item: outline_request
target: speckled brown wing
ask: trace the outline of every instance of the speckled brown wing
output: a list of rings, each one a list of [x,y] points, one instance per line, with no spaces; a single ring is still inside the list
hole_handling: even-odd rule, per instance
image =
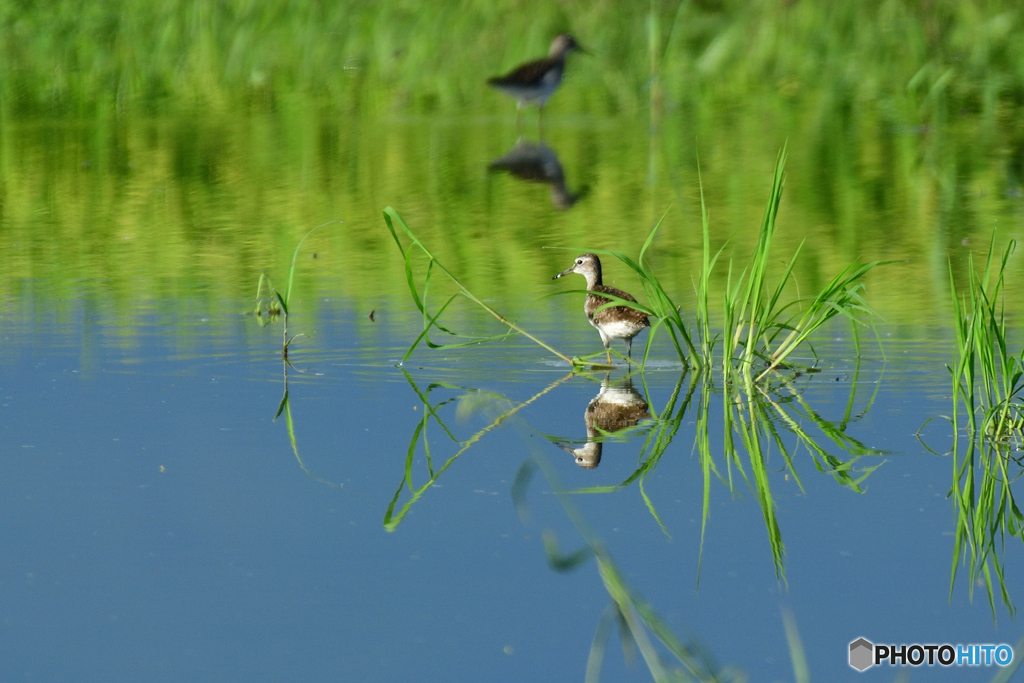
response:
[[[609,299],[588,293],[585,309],[588,316],[598,324],[614,321],[629,322],[639,328],[651,326],[647,315],[638,310],[624,306],[614,306],[598,311],[601,306],[609,302]],[[596,285],[592,291],[604,292],[623,300],[637,302],[633,296],[619,289],[602,285]]]
[[[546,73],[557,65],[557,61],[549,58],[544,58],[523,64],[505,75],[489,78],[487,82],[493,86],[528,86],[540,83]]]

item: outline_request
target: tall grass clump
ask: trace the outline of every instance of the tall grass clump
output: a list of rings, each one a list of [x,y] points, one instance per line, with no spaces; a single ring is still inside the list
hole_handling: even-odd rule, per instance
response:
[[[781,364],[820,327],[836,316],[844,316],[856,325],[859,316],[873,314],[862,295],[864,287],[860,280],[873,268],[883,262],[850,265],[834,277],[810,300],[782,303],[783,293],[792,280],[793,269],[803,246],[803,241],[788,262],[775,287],[768,284],[768,273],[777,218],[783,190],[786,150],[784,146],[777,158],[770,195],[764,212],[756,246],[746,265],[733,280],[734,264],[730,260],[728,282],[723,298],[723,322],[724,348],[722,357],[723,371],[733,366],[750,373],[759,361],[767,366],[755,377],[759,381]],[[706,347],[714,343],[708,337],[710,326],[706,320],[698,322],[702,335],[701,344]],[[707,301],[707,280],[702,274],[698,289],[698,301]],[[704,229],[704,260],[708,262],[708,231]],[[702,219],[707,222],[702,193]],[[707,267],[713,267],[713,260]]]
[[[968,281],[966,291],[958,291],[950,263],[950,279],[958,354],[953,367],[949,367],[953,380],[954,402],[954,421],[961,406],[966,410],[969,431],[997,441],[1004,441],[1020,436],[1024,427],[1024,403],[1021,393],[1024,388],[1024,352],[1016,356],[1008,350],[1003,288],[1007,262],[1015,250],[1016,242],[1011,239],[999,260],[995,260],[995,236],[993,232],[983,272],[978,273],[971,254],[968,261]]]
[[[803,243],[789,261],[777,283],[769,285],[769,266],[784,182],[786,151],[784,147],[777,156],[772,185],[755,249],[744,266],[738,268],[730,258],[721,315],[724,344],[721,358],[723,373],[730,376],[734,370],[753,375],[756,382],[762,381],[823,325],[837,316],[844,316],[856,325],[872,312],[863,297],[862,277],[881,262],[851,265],[835,276],[813,298],[783,302],[783,297],[792,282],[794,267]],[[635,259],[620,251],[580,248],[599,255],[616,257],[638,276],[648,304],[632,302],[601,292],[608,301],[601,308],[627,306],[643,312],[652,320],[641,364],[646,364],[658,332],[665,329],[680,363],[687,369],[711,368],[718,334],[714,332],[710,302],[711,276],[720,259],[722,249],[711,255],[709,219],[701,182],[701,213],[703,245],[702,267],[695,281],[696,296],[695,321],[691,321],[667,290],[646,257],[666,216],[653,226]],[[432,328],[453,336],[459,336],[437,321],[458,294],[466,297],[502,322],[512,332],[518,332],[572,365],[584,364],[580,359],[570,359],[507,319],[470,292],[451,271],[444,267],[390,206],[383,213],[388,228],[405,261],[405,272],[412,299],[423,317],[423,330],[407,351],[404,362],[422,341],[432,348],[452,348],[506,337],[501,335],[442,344],[433,343],[428,335]],[[425,301],[435,266],[460,289],[431,314]],[[413,272],[413,257],[416,250],[429,259],[421,290],[417,288]],[[399,232],[411,241],[409,248],[404,247]]]
[[[1016,503],[1012,485],[1023,474],[1018,451],[1024,430],[1024,402],[1020,393],[1024,387],[1024,352],[1015,356],[1008,348],[1007,329],[1004,311],[1006,266],[1017,245],[1012,239],[997,259],[993,232],[983,270],[979,272],[970,256],[968,261],[966,290],[958,289],[950,263],[950,278],[957,346],[956,360],[949,368],[953,384],[953,483],[950,493],[957,514],[950,588],[951,597],[960,565],[965,566],[969,596],[973,598],[975,585],[984,586],[994,616],[996,591],[1012,616],[1016,609],[1007,590],[1004,568],[1006,536],[1024,541],[1024,515]],[[962,412],[966,414],[965,434],[961,437]]]
[[[697,452],[703,476],[703,509],[701,529],[701,551],[710,515],[710,501],[713,477],[724,483],[730,495],[737,495],[744,484],[755,496],[762,512],[777,578],[785,583],[785,549],[771,485],[774,473],[782,469],[802,492],[804,488],[796,458],[800,450],[807,451],[816,469],[854,493],[863,493],[862,484],[882,463],[863,464],[862,457],[883,455],[846,433],[857,391],[857,381],[851,383],[847,409],[841,421],[824,420],[805,400],[793,378],[783,375],[766,385],[756,385],[748,374],[746,383],[726,382],[720,388],[713,385],[714,374],[681,372],[666,403],[660,411],[654,407],[642,368],[632,371],[642,379],[650,418],[626,429],[588,436],[588,441],[617,441],[643,437],[636,468],[618,483],[561,490],[572,495],[609,494],[635,485],[646,508],[663,533],[672,538],[645,484],[658,467],[688,416],[697,424],[693,450]],[[410,438],[399,483],[384,515],[384,528],[390,532],[396,530],[412,507],[437,484],[441,476],[487,435],[514,416],[525,424],[522,410],[538,401],[569,380],[588,376],[577,372],[565,374],[523,402],[486,390],[434,381],[423,390],[403,367],[402,372],[423,408]],[[485,426],[466,438],[459,437],[443,413],[451,410],[456,403],[456,414],[464,417],[472,410],[486,409],[494,414]],[[715,438],[711,414],[716,395],[721,396],[722,440]],[[570,439],[532,429],[533,433],[561,447]],[[861,414],[868,413],[878,393],[869,399]],[[699,586],[701,562],[698,558],[697,581]],[[439,453],[454,451],[440,460]]]
[[[863,296],[863,277],[882,261],[851,265],[836,275],[814,296],[808,299],[784,302],[784,294],[793,281],[793,270],[803,243],[788,261],[781,276],[774,285],[769,285],[769,265],[774,255],[772,249],[785,178],[786,147],[777,156],[772,185],[754,250],[736,277],[737,265],[729,259],[727,284],[722,298],[721,323],[724,344],[721,359],[723,373],[729,375],[734,370],[755,374],[755,381],[762,381],[827,322],[838,316],[848,318],[855,326],[873,314]],[[586,249],[598,254],[614,256],[635,272],[650,303],[645,306],[612,298],[604,307],[627,305],[647,313],[653,320],[644,355],[646,363],[656,333],[663,327],[667,330],[680,361],[689,368],[709,368],[713,363],[718,334],[714,330],[711,296],[711,276],[722,255],[722,248],[712,255],[710,243],[709,217],[701,181],[702,266],[695,280],[696,299],[694,331],[645,258],[664,218],[653,227],[635,260],[618,251]]]

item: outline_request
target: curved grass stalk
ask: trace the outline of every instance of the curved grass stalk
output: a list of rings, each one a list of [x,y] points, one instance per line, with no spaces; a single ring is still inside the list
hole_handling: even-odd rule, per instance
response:
[[[701,206],[702,238],[702,266],[697,280],[696,293],[698,332],[701,345],[702,363],[704,367],[712,367],[715,339],[711,334],[709,303],[710,275],[724,248],[724,244],[711,258],[710,249],[709,213],[706,205],[699,156],[697,160],[698,182],[700,194]]]
[[[432,326],[450,334],[455,334],[436,323],[441,311],[431,317],[428,313],[425,300],[431,269],[436,265],[459,289],[461,294],[478,305],[510,329],[516,331],[571,365],[576,365],[573,359],[558,351],[503,316],[470,292],[451,271],[444,266],[417,237],[394,208],[389,206],[383,210],[385,223],[404,258],[406,276],[409,289],[417,308],[424,315],[424,331],[407,352],[405,358],[409,357],[421,339],[426,338],[426,334]],[[428,259],[428,268],[422,299],[416,289],[412,267],[413,246],[419,249]],[[491,337],[477,338],[469,342],[447,345],[433,345],[432,348],[454,348],[503,338],[508,335],[496,335]],[[410,249],[404,248],[394,225],[397,225],[411,241]]]

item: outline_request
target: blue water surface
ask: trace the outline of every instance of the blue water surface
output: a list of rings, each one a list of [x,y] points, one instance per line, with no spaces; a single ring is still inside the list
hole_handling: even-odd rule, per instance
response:
[[[291,445],[286,413],[274,420],[284,391],[279,326],[260,331],[249,318],[206,328],[200,309],[197,335],[183,347],[169,323],[156,319],[128,344],[117,338],[115,320],[39,321],[7,328],[2,359],[2,473],[0,487],[0,679],[35,681],[322,681],[583,680],[595,631],[610,600],[593,559],[567,572],[554,571],[547,561],[541,534],[554,533],[564,554],[582,547],[583,538],[540,470],[533,475],[518,513],[511,491],[524,461],[549,463],[568,489],[621,484],[636,470],[645,437],[607,442],[598,468],[582,469],[550,439],[584,440],[584,410],[600,388],[604,372],[575,377],[536,346],[518,341],[466,350],[421,350],[398,368],[407,340],[396,323],[374,322],[342,303],[292,346],[288,391],[297,456]],[[785,551],[784,576],[777,575],[758,497],[737,469],[717,461],[702,548],[703,476],[694,443],[699,389],[669,448],[643,484],[663,530],[634,482],[614,492],[569,495],[633,589],[678,633],[702,644],[718,663],[742,669],[755,681],[795,680],[782,615],[792,613],[814,681],[893,680],[898,670],[880,666],[860,675],[847,665],[847,644],[861,635],[876,643],[1016,643],[1022,630],[997,597],[994,615],[981,587],[970,601],[963,567],[950,596],[953,532],[951,428],[940,418],[922,431],[932,455],[914,435],[927,419],[950,412],[949,384],[940,369],[950,347],[924,330],[883,330],[887,361],[868,343],[859,367],[848,341],[834,342],[820,373],[796,378],[801,397],[825,419],[841,421],[856,374],[856,392],[847,433],[878,453],[860,458],[854,470],[875,467],[858,494],[815,466],[806,448],[795,449],[792,472],[773,446],[767,464]],[[565,380],[488,431],[445,470],[389,531],[384,515],[403,480],[410,443],[426,407],[416,391],[427,392],[440,415],[455,441],[433,420],[426,426],[435,472],[474,432],[561,379]],[[651,680],[641,655],[626,656],[613,633],[605,653],[604,680]],[[680,369],[666,360],[644,372],[650,407],[661,412],[680,379]],[[994,666],[916,671],[913,678],[987,682],[995,675]],[[582,319],[562,330],[543,330],[555,343],[584,347],[597,341]],[[1022,557],[1018,542],[1008,539],[1005,567],[1012,596]],[[720,456],[722,394],[711,393],[711,440]],[[410,470],[415,488],[429,480],[421,433]],[[851,458],[825,439],[835,455]]]

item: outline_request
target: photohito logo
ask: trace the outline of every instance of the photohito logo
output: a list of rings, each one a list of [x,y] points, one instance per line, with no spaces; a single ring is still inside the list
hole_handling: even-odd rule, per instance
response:
[[[937,664],[943,666],[1008,666],[1014,659],[1013,649],[1007,644],[977,644],[924,644],[876,645],[862,637],[849,643],[849,663],[852,668],[862,672],[871,667],[886,662],[891,666],[917,666],[924,665],[933,666]]]

